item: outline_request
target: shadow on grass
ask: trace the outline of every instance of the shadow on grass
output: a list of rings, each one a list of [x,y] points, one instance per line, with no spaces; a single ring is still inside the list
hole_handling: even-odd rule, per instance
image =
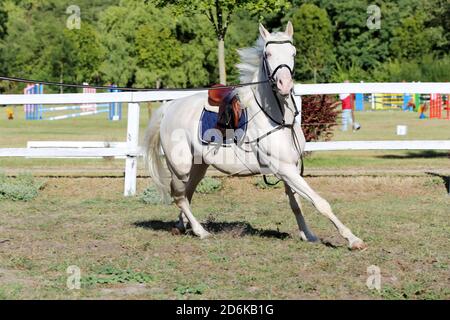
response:
[[[438,177],[442,179],[448,194],[450,195],[450,176],[447,176],[432,172],[425,172],[429,175]]]
[[[237,221],[238,222],[223,222],[209,221],[202,224],[206,230],[212,233],[228,233],[232,235],[237,237],[241,237],[251,235],[255,235],[260,237],[269,238],[285,239],[291,237],[288,233],[282,232],[278,230],[268,230],[256,229],[252,227],[249,223]],[[149,221],[141,221],[133,223],[134,226],[157,231],[166,231],[174,234],[175,225],[177,221],[148,220]]]
[[[404,159],[425,158],[447,158],[449,157],[449,153],[445,151],[441,151],[427,150],[422,150],[424,151],[419,151],[411,152],[411,151],[405,154],[389,154],[376,156],[377,158],[388,159]]]

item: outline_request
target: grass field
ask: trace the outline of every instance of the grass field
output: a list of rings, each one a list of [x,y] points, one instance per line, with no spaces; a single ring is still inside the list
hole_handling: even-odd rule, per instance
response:
[[[212,238],[202,241],[190,235],[176,236],[170,233],[178,212],[174,206],[144,204],[140,198],[123,198],[123,160],[32,159],[0,158],[0,169],[8,174],[31,171],[44,186],[36,199],[26,202],[0,200],[0,298],[67,299],[89,298],[188,299],[264,299],[344,298],[357,299],[450,299],[450,227],[449,218],[450,198],[446,193],[443,179],[424,172],[450,172],[450,161],[446,152],[362,152],[325,152],[313,154],[306,159],[307,182],[330,202],[338,217],[370,246],[365,252],[350,252],[329,221],[315,212],[311,205],[305,203],[306,220],[325,244],[311,244],[300,241],[294,217],[281,188],[259,189],[256,183],[260,178],[219,178],[224,186],[214,194],[195,194],[193,204],[195,214],[213,234]],[[48,123],[24,121],[20,113],[15,121],[0,120],[0,147],[25,147],[27,140],[92,140],[125,141],[126,122],[107,122],[102,116]],[[363,128],[357,133],[336,131],[335,140],[450,139],[450,121],[417,120],[417,113],[389,112],[363,112],[356,115]],[[366,285],[368,266],[379,266],[381,273],[381,291],[369,290]],[[68,266],[78,266],[81,271],[81,290],[69,290],[66,285]],[[409,134],[405,137],[395,136],[396,124],[408,124]],[[150,184],[149,179],[139,178],[138,184],[139,195]],[[148,118],[147,109],[143,109],[141,116],[142,133]]]
[[[74,299],[79,298],[126,298],[251,299],[355,298],[384,299],[449,299],[450,227],[448,218],[450,201],[438,177],[317,177],[308,179],[311,185],[330,201],[336,213],[353,231],[367,242],[369,248],[362,252],[350,252],[327,220],[316,214],[310,205],[305,206],[307,218],[312,229],[329,245],[305,243],[299,240],[296,224],[281,188],[261,190],[257,189],[254,178],[221,178],[224,186],[218,193],[194,196],[193,206],[195,214],[215,236],[203,241],[190,235],[175,236],[170,233],[178,213],[174,206],[145,205],[136,198],[122,198],[122,180],[115,178],[47,178],[45,187],[38,198],[30,202],[2,201],[0,233],[0,298]],[[381,269],[381,292],[366,288],[367,268],[373,264]],[[68,290],[66,268],[74,264],[81,269],[81,290]],[[139,184],[142,189],[148,182],[140,178]]]

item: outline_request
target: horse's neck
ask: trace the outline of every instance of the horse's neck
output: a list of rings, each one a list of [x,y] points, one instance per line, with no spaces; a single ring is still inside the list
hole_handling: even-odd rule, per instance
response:
[[[260,115],[264,117],[271,122],[270,118],[274,120],[279,124],[282,123],[291,124],[294,122],[295,114],[295,107],[291,98],[278,97],[278,101],[272,88],[270,83],[264,82],[251,89],[255,95],[251,95],[252,102],[249,106],[249,110],[250,114],[255,114],[263,113]],[[267,77],[263,71],[262,65],[260,69],[255,75],[254,80],[259,82],[265,81]],[[260,106],[265,110],[261,112]],[[267,115],[271,116],[269,119]],[[257,101],[254,101],[256,97]]]

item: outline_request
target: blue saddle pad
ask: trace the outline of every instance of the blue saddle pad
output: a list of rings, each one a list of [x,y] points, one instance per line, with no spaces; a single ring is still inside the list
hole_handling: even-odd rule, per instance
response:
[[[234,143],[238,144],[243,138],[245,134],[247,127],[247,110],[243,108],[238,127],[236,130],[228,129],[227,130],[226,136],[223,136],[220,130],[216,128],[218,117],[218,113],[210,111],[204,109],[201,115],[199,123],[199,137],[203,144],[221,144],[224,146],[230,145]]]

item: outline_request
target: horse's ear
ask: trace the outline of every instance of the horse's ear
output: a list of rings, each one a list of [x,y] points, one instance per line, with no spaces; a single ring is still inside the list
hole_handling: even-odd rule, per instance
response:
[[[270,35],[269,31],[267,31],[267,30],[260,22],[259,26],[259,30],[261,35],[264,40],[266,40],[269,35]]]
[[[292,37],[294,32],[292,23],[290,22],[292,21],[288,21],[285,32],[289,37]]]

